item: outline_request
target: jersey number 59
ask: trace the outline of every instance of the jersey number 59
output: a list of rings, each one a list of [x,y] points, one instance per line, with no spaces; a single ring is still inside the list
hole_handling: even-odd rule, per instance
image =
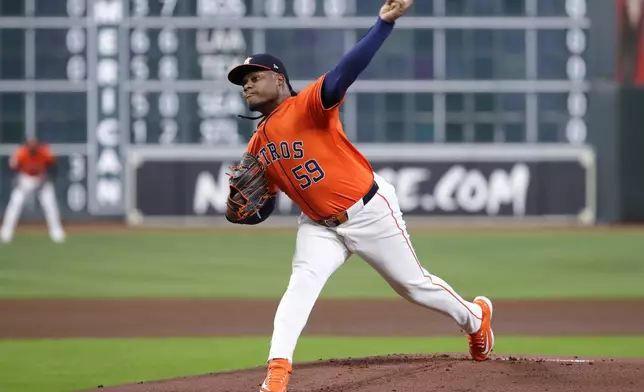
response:
[[[325,176],[325,174],[323,170],[315,159],[310,159],[303,164],[297,166],[292,169],[293,174],[299,183],[300,189],[305,190],[314,183],[321,181]]]

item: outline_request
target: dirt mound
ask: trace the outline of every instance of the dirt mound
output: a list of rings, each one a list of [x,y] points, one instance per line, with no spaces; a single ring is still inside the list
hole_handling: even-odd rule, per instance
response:
[[[475,362],[462,355],[452,354],[427,356],[393,355],[381,357],[335,360],[296,364],[289,392],[320,392],[324,391],[361,392],[389,391],[406,392],[441,391],[465,391],[540,392],[548,391],[559,392],[604,392],[608,391],[639,392],[644,391],[644,359],[602,359],[514,357],[497,356],[484,362]],[[264,376],[264,367],[245,370],[94,389],[94,392],[171,392],[179,391],[202,392],[237,392],[256,391]]]

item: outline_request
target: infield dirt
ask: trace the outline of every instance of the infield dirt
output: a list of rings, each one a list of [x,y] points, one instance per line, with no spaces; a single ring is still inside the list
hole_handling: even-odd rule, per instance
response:
[[[462,355],[441,354],[430,356],[412,356],[404,355],[355,359],[323,361],[297,365],[288,392],[319,392],[326,391],[359,392],[431,392],[435,391],[454,392],[622,392],[641,392],[643,387],[644,361],[628,360],[597,360],[563,359],[495,357],[484,362],[475,362]],[[246,370],[184,378],[87,390],[94,392],[177,392],[181,391],[200,392],[226,392],[257,391],[264,375],[264,368]]]
[[[512,392],[609,392],[644,392],[644,359],[518,358],[495,356],[482,363],[472,361],[462,354],[438,354],[434,355],[394,355],[372,358],[334,360],[295,364],[290,392],[340,391],[353,392],[387,391]],[[158,337],[270,335],[273,315],[278,302],[253,300],[0,300],[0,339],[13,339],[93,337]],[[499,339],[511,335],[603,335],[644,334],[644,301],[640,300],[558,301],[495,301],[494,329]],[[400,300],[320,300],[316,306],[303,335],[372,336],[439,336],[462,335],[461,331],[443,316]],[[265,372],[264,367],[237,371],[93,389],[87,391],[136,392],[225,392],[257,391]]]

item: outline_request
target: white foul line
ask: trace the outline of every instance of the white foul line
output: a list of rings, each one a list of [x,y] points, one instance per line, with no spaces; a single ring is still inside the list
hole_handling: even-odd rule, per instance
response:
[[[551,358],[553,359],[543,358],[530,358],[512,357],[512,359],[508,358],[500,358],[501,360],[506,361],[518,361],[525,360],[533,362],[552,362],[573,363],[591,363],[595,362],[594,360],[574,359],[559,359]]]

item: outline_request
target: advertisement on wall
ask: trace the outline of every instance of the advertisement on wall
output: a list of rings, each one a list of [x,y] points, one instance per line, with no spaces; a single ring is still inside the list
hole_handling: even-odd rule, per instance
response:
[[[472,216],[495,217],[577,217],[581,220],[591,219],[594,211],[592,193],[594,170],[594,163],[573,154],[567,158],[562,156],[525,159],[502,154],[496,158],[489,154],[482,158],[442,154],[446,157],[415,157],[407,155],[404,159],[381,156],[371,160],[374,171],[388,180],[395,187],[402,212],[407,215],[418,216],[462,217]],[[224,217],[228,192],[228,168],[236,163],[233,159],[215,158],[166,158],[141,159],[131,173],[130,211],[141,218],[168,217]],[[297,215],[300,209],[281,192],[274,215]],[[405,156],[399,153],[390,155]]]

